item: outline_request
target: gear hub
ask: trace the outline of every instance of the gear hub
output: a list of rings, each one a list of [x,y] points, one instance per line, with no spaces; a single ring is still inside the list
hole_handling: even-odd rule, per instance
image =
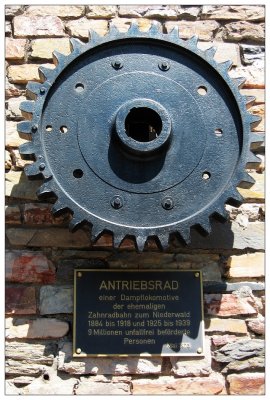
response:
[[[73,229],[83,222],[91,223],[93,240],[105,230],[113,233],[115,246],[119,245],[126,235],[135,237],[138,249],[142,251],[147,237],[155,237],[163,248],[167,246],[169,233],[178,233],[187,244],[190,240],[190,227],[196,227],[206,233],[210,232],[210,218],[217,216],[226,219],[225,203],[239,205],[242,199],[236,187],[240,185],[251,185],[254,181],[245,171],[246,164],[260,162],[250,150],[250,142],[259,141],[250,131],[251,125],[259,122],[259,118],[247,112],[245,105],[253,100],[241,95],[238,89],[243,83],[243,79],[232,80],[229,76],[230,61],[218,64],[214,59],[215,47],[202,52],[197,47],[197,37],[185,41],[180,39],[177,28],[167,34],[162,34],[154,23],[147,33],[139,32],[137,25],[133,24],[125,35],[112,26],[108,34],[102,38],[92,31],[87,45],[71,38],[72,52],[67,57],[54,51],[55,69],[39,68],[44,83],[29,82],[27,86],[28,94],[32,100],[21,103],[21,110],[31,115],[31,119],[17,124],[21,135],[31,135],[31,141],[19,147],[22,155],[34,154],[35,162],[24,169],[28,176],[43,176],[44,182],[37,195],[54,194],[58,198],[52,211],[71,210],[73,218],[69,226]]]

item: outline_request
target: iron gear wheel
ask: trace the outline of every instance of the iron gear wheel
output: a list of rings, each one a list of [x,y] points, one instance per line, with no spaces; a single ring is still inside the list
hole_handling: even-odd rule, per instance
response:
[[[84,44],[75,39],[70,39],[72,51],[68,57],[54,51],[55,69],[38,68],[44,83],[28,82],[27,94],[33,100],[22,102],[20,109],[29,119],[18,124],[18,130],[21,136],[31,138],[30,142],[20,146],[20,153],[27,156],[34,155],[35,162],[24,169],[27,177],[42,176],[45,181],[38,191],[37,195],[53,194],[58,198],[52,209],[54,213],[69,209],[73,216],[70,226],[72,230],[84,221],[92,225],[92,238],[97,239],[105,230],[114,233],[114,246],[119,246],[125,236],[135,236],[138,250],[142,251],[148,237],[155,237],[163,248],[167,247],[169,234],[178,233],[186,243],[190,243],[190,228],[195,227],[207,234],[211,231],[210,221],[212,217],[227,218],[225,204],[239,205],[243,201],[236,186],[251,186],[254,182],[245,170],[248,165],[261,162],[250,150],[251,143],[261,141],[256,135],[251,133],[251,126],[259,123],[260,119],[247,111],[246,105],[255,99],[244,97],[239,91],[245,79],[231,79],[228,74],[232,62],[218,63],[214,60],[215,47],[202,51],[197,48],[197,36],[185,41],[180,39],[177,27],[167,34],[161,33],[157,24],[153,24],[148,32],[140,32],[137,25],[133,23],[127,33],[121,33],[112,25],[108,34],[102,37],[90,30],[88,43]]]

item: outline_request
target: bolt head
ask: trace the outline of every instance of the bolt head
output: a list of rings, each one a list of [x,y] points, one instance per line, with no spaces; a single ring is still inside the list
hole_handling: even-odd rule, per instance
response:
[[[38,128],[39,127],[35,124],[34,124],[31,129],[33,131],[31,132],[36,132]]]
[[[115,60],[112,62],[112,66],[114,69],[118,69],[117,70],[122,68],[123,66],[122,62],[120,61],[122,60],[117,60],[119,59]]]
[[[162,71],[166,71],[170,69],[170,63],[167,61],[163,61],[159,63],[159,67]]]
[[[39,166],[39,170],[42,171],[45,169],[45,164],[43,163],[42,162]]]
[[[114,196],[111,201],[111,203],[112,207],[116,209],[120,209],[123,205],[123,201],[121,197],[119,196]]]
[[[174,203],[172,199],[173,198],[168,197],[164,199],[163,199],[162,203],[162,207],[166,210],[170,210],[174,207]]]
[[[46,90],[45,87],[41,87],[40,89],[40,93],[43,94],[47,91]]]

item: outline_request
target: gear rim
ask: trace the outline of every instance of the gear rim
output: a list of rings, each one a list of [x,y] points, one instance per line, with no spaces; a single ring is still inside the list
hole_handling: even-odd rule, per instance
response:
[[[193,37],[186,41],[179,38],[178,29],[173,29],[169,34],[161,34],[158,25],[153,24],[148,32],[141,32],[134,22],[127,33],[120,33],[113,25],[106,36],[101,37],[91,30],[89,42],[85,45],[74,39],[70,39],[73,49],[68,57],[54,51],[54,60],[57,65],[54,70],[40,68],[39,70],[44,80],[43,84],[31,82],[27,85],[28,94],[34,101],[26,101],[21,104],[21,110],[33,116],[31,121],[24,121],[18,124],[18,131],[23,135],[32,135],[32,142],[20,146],[20,154],[25,155],[34,154],[37,162],[25,168],[27,176],[36,176],[41,174],[46,179],[37,194],[41,195],[47,193],[54,193],[58,199],[53,209],[54,213],[64,209],[73,210],[73,218],[70,225],[72,229],[85,220],[85,216],[81,209],[81,204],[68,204],[68,197],[57,186],[52,173],[48,167],[48,161],[44,156],[44,152],[38,136],[43,106],[51,87],[66,67],[72,63],[75,59],[93,48],[110,42],[134,39],[152,38],[161,42],[182,47],[195,54],[214,68],[227,84],[237,103],[243,124],[243,139],[242,150],[236,170],[233,175],[231,183],[225,192],[216,200],[212,202],[211,207],[206,205],[206,215],[197,215],[187,223],[176,224],[172,227],[164,225],[160,228],[151,228],[133,227],[114,224],[97,216],[91,215],[92,237],[96,240],[104,230],[114,233],[114,246],[119,246],[125,236],[135,236],[137,243],[137,247],[139,251],[143,250],[144,245],[148,237],[156,237],[164,249],[167,245],[169,233],[180,233],[181,237],[188,243],[190,239],[190,227],[199,225],[207,234],[211,231],[209,218],[215,214],[226,218],[225,204],[229,201],[236,203],[241,203],[242,199],[236,188],[241,182],[250,185],[254,183],[251,177],[244,171],[247,163],[260,163],[259,159],[249,150],[252,142],[260,141],[256,134],[251,134],[251,125],[259,123],[260,119],[246,111],[246,105],[251,100],[240,94],[238,89],[244,82],[242,78],[234,80],[229,77],[228,72],[232,62],[218,63],[214,60],[215,49],[211,48],[205,51],[197,49],[197,38]],[[115,64],[116,70],[122,70],[122,61],[119,69]],[[166,72],[171,67],[163,69]]]

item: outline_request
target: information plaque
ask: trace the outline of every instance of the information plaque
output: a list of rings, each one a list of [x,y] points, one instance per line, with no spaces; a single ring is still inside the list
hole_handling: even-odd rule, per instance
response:
[[[149,356],[155,355],[170,356],[202,356],[204,349],[204,334],[202,288],[202,279],[200,271],[163,270],[133,270],[77,269],[74,273],[74,310],[73,357],[102,356],[136,356],[140,355]]]

